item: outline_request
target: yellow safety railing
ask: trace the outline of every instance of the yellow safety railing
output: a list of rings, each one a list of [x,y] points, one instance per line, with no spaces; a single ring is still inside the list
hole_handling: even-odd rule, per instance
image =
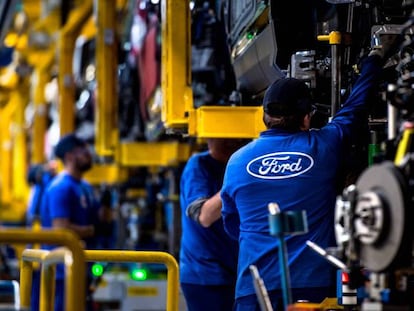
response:
[[[72,253],[66,248],[61,247],[50,251],[35,249],[27,249],[22,252],[22,260],[21,271],[24,275],[24,279],[23,283],[31,283],[32,268],[31,263],[33,262],[37,262],[41,263],[40,299],[40,305],[39,310],[44,311],[53,310],[54,306],[55,282],[54,283],[55,278],[56,264],[61,263],[65,263],[65,288],[67,291],[67,300],[82,299],[77,292],[73,297],[73,291],[68,291],[74,283],[74,275],[72,270],[73,258]],[[28,291],[23,294],[27,297],[30,293],[30,289],[25,285],[24,291]]]
[[[0,243],[36,243],[53,244],[66,246],[69,251],[62,251],[56,248],[56,252],[45,252],[42,250],[23,251],[24,256],[22,255],[24,259],[21,266],[20,283],[20,299],[22,308],[30,308],[30,297],[32,282],[33,262],[38,261],[42,263],[47,262],[46,266],[49,271],[42,272],[45,276],[44,281],[46,282],[54,276],[52,265],[62,261],[61,259],[68,260],[67,264],[72,269],[68,269],[71,275],[66,274],[66,292],[65,311],[83,311],[85,308],[86,295],[85,278],[86,272],[84,251],[77,236],[71,231],[63,229],[44,230],[36,232],[28,229],[23,229],[3,228],[0,232]],[[46,288],[45,286],[44,290],[49,291],[53,291],[54,287]],[[46,299],[44,303],[49,304],[54,302]]]
[[[162,263],[166,265],[168,271],[167,278],[167,298],[166,311],[178,311],[179,301],[179,273],[177,261],[171,254],[160,251],[131,251],[109,250],[86,250],[85,255],[86,261],[91,262],[97,261],[112,262],[137,262],[158,263]]]
[[[27,249],[22,252],[20,270],[20,293],[22,304],[30,305],[30,301],[31,293],[32,282],[33,262],[41,263],[49,252],[49,251],[45,250],[35,249]],[[44,278],[43,268],[41,278]],[[39,310],[43,310],[42,308]]]

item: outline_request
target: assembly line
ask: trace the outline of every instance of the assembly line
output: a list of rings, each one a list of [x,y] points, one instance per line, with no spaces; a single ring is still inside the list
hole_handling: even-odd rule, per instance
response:
[[[413,278],[413,188],[414,78],[414,0],[0,0],[0,308],[37,311],[133,311],[333,311],[414,311]]]

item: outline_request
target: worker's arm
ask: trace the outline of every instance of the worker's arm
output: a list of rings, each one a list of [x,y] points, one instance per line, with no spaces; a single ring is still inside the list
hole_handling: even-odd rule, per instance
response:
[[[204,227],[208,227],[210,226],[221,217],[221,212],[222,204],[220,196],[220,191],[213,196],[209,199],[205,201],[201,208],[199,218],[199,223]]]
[[[90,237],[94,235],[94,226],[92,225],[77,225],[70,222],[69,219],[65,218],[55,218],[52,224],[54,229],[55,228],[59,228],[68,229],[73,231],[81,238],[86,238]]]
[[[220,196],[219,192],[209,198],[200,198],[194,201],[187,207],[186,212],[187,216],[197,222],[201,225],[206,228],[210,226],[221,217],[221,209],[222,205]]]

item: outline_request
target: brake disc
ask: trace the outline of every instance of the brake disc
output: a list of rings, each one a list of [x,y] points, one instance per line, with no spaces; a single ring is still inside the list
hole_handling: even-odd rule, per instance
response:
[[[362,173],[356,184],[358,195],[357,202],[355,206],[353,223],[354,225],[355,238],[359,241],[359,257],[363,266],[368,269],[374,272],[381,272],[393,267],[405,267],[410,265],[412,242],[411,230],[408,230],[408,187],[404,177],[399,169],[391,162],[388,161],[383,163],[372,166]]]

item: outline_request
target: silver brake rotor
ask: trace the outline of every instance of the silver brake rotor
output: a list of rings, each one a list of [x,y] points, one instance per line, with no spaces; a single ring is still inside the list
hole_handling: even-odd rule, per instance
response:
[[[404,265],[406,260],[408,260],[411,252],[412,243],[407,224],[407,187],[406,182],[401,172],[396,168],[392,162],[385,162],[380,164],[374,165],[368,169],[361,175],[356,184],[358,196],[354,212],[354,219],[353,223],[354,227],[355,239],[359,240],[359,255],[362,265],[373,272],[380,272],[385,270],[394,265]]]

